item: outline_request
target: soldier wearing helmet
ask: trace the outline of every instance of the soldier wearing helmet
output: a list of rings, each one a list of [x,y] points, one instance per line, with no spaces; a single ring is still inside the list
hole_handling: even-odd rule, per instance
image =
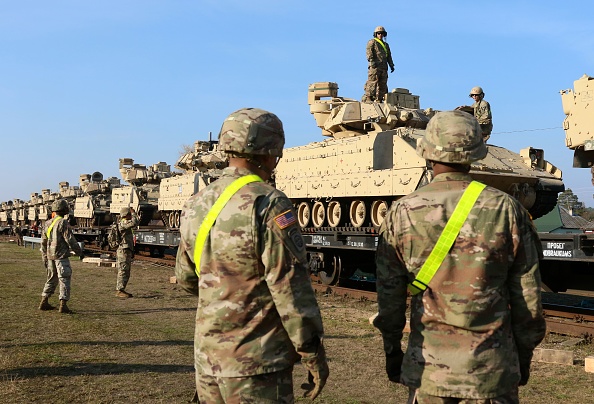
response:
[[[492,115],[490,105],[484,98],[484,93],[482,87],[476,86],[471,89],[469,96],[475,102],[470,106],[461,106],[456,109],[471,113],[472,113],[478,121],[480,125],[483,136],[483,140],[486,142],[490,137],[493,128],[492,119]]]
[[[376,259],[379,314],[373,323],[382,333],[386,358],[386,371],[390,380],[409,386],[409,403],[484,402],[518,403],[518,387],[527,384],[533,350],[545,336],[545,323],[542,313],[540,289],[539,259],[542,253],[538,237],[528,213],[517,200],[505,193],[475,181],[469,176],[470,164],[485,157],[487,153],[478,120],[461,110],[437,113],[430,121],[423,137],[417,144],[417,153],[427,160],[433,171],[433,179],[429,184],[398,200],[391,206],[380,229]],[[405,319],[407,288],[412,295],[410,306],[410,332],[406,354],[402,353],[401,342]]]
[[[82,259],[84,258],[84,253],[73,234],[66,218],[65,218],[69,211],[69,206],[66,200],[62,199],[58,199],[51,204],[52,213],[52,219],[46,220],[41,237],[41,252],[43,261],[47,271],[47,279],[42,294],[42,299],[38,309],[43,310],[52,310],[56,308],[49,303],[49,299],[59,284],[60,288],[60,292],[59,296],[60,302],[59,312],[67,314],[72,312],[66,304],[70,298],[70,287],[72,270],[69,259],[71,250]]]
[[[390,68],[390,72],[394,72],[394,65],[389,45],[385,40],[387,33],[383,26],[379,26],[375,28],[372,39],[368,41],[366,48],[366,55],[368,63],[368,78],[364,88],[365,93],[362,99],[363,102],[382,102],[388,90],[387,84],[388,76],[388,65]]]
[[[282,123],[276,115],[260,109],[246,108],[230,114],[224,121],[219,136],[219,149],[228,154],[229,164],[220,177],[186,202],[182,213],[179,244],[175,271],[178,283],[188,292],[198,296],[195,335],[195,360],[197,393],[202,402],[240,402],[239,397],[251,397],[254,402],[294,402],[292,375],[294,363],[300,359],[314,383],[308,384],[308,395],[313,399],[321,392],[329,373],[323,343],[323,328],[320,313],[309,278],[304,242],[291,202],[286,195],[267,183],[281,157],[285,139]]]
[[[116,252],[117,265],[118,269],[116,284],[116,297],[123,298],[130,298],[134,296],[125,290],[130,277],[132,260],[134,253],[134,242],[133,229],[139,224],[139,218],[133,207],[122,207],[120,210],[120,217],[117,225],[120,232],[122,241],[119,245]]]

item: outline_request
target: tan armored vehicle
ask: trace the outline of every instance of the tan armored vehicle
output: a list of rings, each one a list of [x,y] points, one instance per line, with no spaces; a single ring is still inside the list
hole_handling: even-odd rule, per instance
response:
[[[592,182],[594,186],[594,78],[585,74],[579,79],[574,82],[574,89],[560,90],[561,95],[563,110],[566,116],[563,125],[566,137],[566,146],[574,151],[573,167],[582,168],[590,168],[592,175]]]
[[[36,223],[38,219],[39,209],[39,205],[43,200],[40,194],[36,193],[31,193],[31,198],[28,204],[27,211],[27,219],[30,224]]]
[[[387,95],[383,103],[365,103],[339,96],[337,83],[326,82],[310,84],[308,95],[310,110],[323,134],[327,139],[302,146],[285,149],[276,171],[276,185],[294,201],[300,226],[304,228],[360,228],[377,229],[391,203],[430,181],[433,176],[425,161],[415,153],[417,140],[423,136],[426,125],[435,112],[430,109],[420,110],[419,97],[404,89],[395,89]],[[473,178],[515,196],[529,211],[534,218],[544,215],[555,207],[558,193],[564,190],[560,171],[545,160],[543,150],[531,148],[524,149],[518,154],[504,148],[489,144],[487,157],[473,164],[471,170]]]
[[[120,179],[114,177],[110,177],[105,181],[102,173],[97,171],[92,174],[81,174],[79,178],[79,186],[83,192],[82,196],[77,197],[75,201],[74,216],[79,227],[107,226],[113,222],[113,218],[109,210],[111,202],[111,194],[113,189],[121,186]]]
[[[140,219],[140,225],[147,225],[153,220],[161,221],[161,216],[158,210],[159,185],[162,180],[171,176],[170,166],[163,162],[159,162],[148,167],[141,164],[135,164],[133,159],[129,158],[123,158],[119,160],[121,177],[125,181],[132,185],[112,189],[110,209],[111,215],[118,217],[122,207],[131,207],[135,209]]]
[[[6,202],[2,202],[0,212],[0,226],[4,226],[2,227],[8,226],[12,224],[12,217],[13,203],[12,201],[8,201]]]
[[[158,208],[162,215],[163,221],[167,227],[172,229],[179,228],[180,222],[181,211],[186,200],[216,179],[220,176],[221,169],[227,166],[228,162],[224,153],[218,151],[216,141],[196,141],[194,144],[194,150],[181,156],[176,163],[175,167],[184,171],[183,173],[175,173],[174,176],[162,180],[160,184],[160,190],[158,204]]]

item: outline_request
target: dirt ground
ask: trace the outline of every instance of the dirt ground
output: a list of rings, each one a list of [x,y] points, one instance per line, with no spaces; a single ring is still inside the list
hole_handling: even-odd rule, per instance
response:
[[[77,257],[72,259],[73,273],[70,307],[76,314],[63,316],[56,311],[44,312],[37,310],[45,276],[38,249],[17,247],[14,243],[0,243],[0,403],[186,403],[193,394],[193,331],[196,299],[168,281],[173,269],[134,262],[128,288],[135,298],[122,300],[115,297],[115,269],[80,262]],[[385,376],[381,337],[367,320],[377,310],[374,303],[356,301],[339,297],[319,295],[318,300],[323,313],[331,377],[317,403],[405,403],[406,388],[389,382]],[[584,357],[594,354],[593,345],[579,345],[574,348],[576,360],[573,366],[534,363],[530,383],[521,389],[522,403],[594,403],[594,374],[584,373]],[[296,396],[300,394],[299,386],[305,381],[305,371],[298,365],[294,371]],[[543,346],[558,347],[566,338],[551,335]],[[55,294],[49,302],[56,304],[58,298]],[[310,401],[299,397],[298,402]]]

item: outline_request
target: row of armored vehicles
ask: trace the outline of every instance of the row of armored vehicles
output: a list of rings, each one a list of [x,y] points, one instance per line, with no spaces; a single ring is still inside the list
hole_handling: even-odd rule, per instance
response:
[[[80,228],[106,227],[117,220],[121,208],[131,206],[139,213],[141,226],[153,224],[174,229],[179,227],[180,214],[184,201],[219,176],[220,170],[228,164],[223,154],[216,150],[216,141],[196,141],[193,150],[183,155],[175,165],[182,171],[172,171],[170,166],[163,161],[149,166],[137,164],[130,158],[119,159],[119,169],[121,178],[111,177],[104,179],[102,172],[79,175],[79,186],[72,186],[66,181],[60,182],[55,193],[46,188],[39,193],[32,193],[29,202],[17,199],[0,204],[0,228],[17,225],[23,228],[42,227],[43,223],[51,217],[51,202],[62,197],[69,203],[70,209],[69,219],[71,224]]]
[[[317,126],[321,129],[324,140],[286,149],[273,177],[277,187],[293,200],[299,224],[305,229],[373,229],[379,226],[392,202],[432,180],[431,166],[415,153],[417,140],[423,136],[427,123],[437,111],[420,108],[419,97],[400,87],[388,93],[382,102],[363,102],[338,96],[338,84],[330,82],[312,83],[308,89],[308,104]],[[141,225],[155,224],[171,229],[179,228],[182,206],[188,198],[216,179],[227,164],[225,156],[217,150],[216,141],[197,141],[192,150],[182,156],[175,165],[181,172],[171,171],[170,166],[162,162],[146,167],[128,158],[120,159],[120,179],[113,177],[104,179],[100,172],[80,175],[79,186],[71,186],[66,182],[60,183],[58,192],[43,190],[41,194],[33,194],[29,202],[17,200],[3,203],[0,212],[0,225],[15,223],[26,225],[32,221],[44,222],[49,217],[48,206],[57,196],[66,199],[71,205],[71,220],[79,227],[107,226],[117,219],[121,207],[132,206],[141,214]],[[472,164],[470,174],[476,179],[513,195],[525,206],[535,219],[555,208],[558,193],[564,190],[561,171],[544,159],[544,150],[529,147],[517,153],[489,143],[487,158]]]

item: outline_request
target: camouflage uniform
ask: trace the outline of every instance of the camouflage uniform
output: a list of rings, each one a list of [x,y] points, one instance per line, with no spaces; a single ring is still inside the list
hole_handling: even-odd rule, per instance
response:
[[[484,189],[473,206],[452,247],[425,291],[411,297],[410,334],[406,353],[402,359],[401,342],[405,319],[407,286],[415,277],[431,252],[462,194],[472,180],[468,174],[461,172],[446,172],[435,176],[431,183],[396,201],[390,209],[381,227],[376,259],[379,313],[373,324],[382,332],[388,373],[391,380],[401,382],[416,391],[418,403],[453,402],[440,398],[457,398],[472,403],[492,398],[495,403],[517,402],[517,387],[522,375],[526,382],[534,349],[546,334],[540,295],[539,257],[542,253],[538,237],[528,213],[516,199],[490,186]],[[476,147],[484,149],[475,161],[486,155],[477,121],[470,115],[460,111],[442,114],[446,125],[451,117],[473,121]],[[447,156],[467,165],[462,145],[453,145]],[[427,142],[420,142],[417,150],[423,157],[440,152],[428,151]],[[403,363],[392,370],[395,374],[390,376],[389,364],[392,360]],[[451,136],[437,131],[436,138]]]
[[[322,342],[323,330],[321,316],[306,267],[305,246],[291,202],[282,192],[265,182],[253,182],[243,186],[229,200],[216,218],[203,246],[198,277],[195,264],[194,251],[197,234],[201,224],[221,194],[237,179],[255,173],[247,168],[231,166],[224,169],[220,178],[189,199],[184,205],[175,271],[178,283],[188,292],[198,296],[195,335],[195,362],[197,391],[201,400],[212,402],[293,402],[292,368],[299,359],[311,373],[328,371]],[[282,136],[282,126],[274,134],[268,121],[244,131],[241,126],[253,121],[265,111],[248,109],[238,111],[229,117],[221,130],[219,146],[228,153],[238,153],[247,149],[250,155],[243,157],[249,161],[257,154],[281,156],[284,140],[265,138],[267,134]],[[224,132],[225,124],[235,128]]]
[[[15,225],[14,230],[15,235],[17,239],[17,244],[18,246],[22,246],[23,244],[23,237],[21,228],[19,225]]]
[[[121,218],[118,227],[121,233],[122,241],[118,248],[116,253],[118,270],[116,287],[116,291],[124,291],[127,285],[130,276],[132,259],[134,248],[134,237],[132,229],[138,225],[139,219],[135,212],[131,212],[132,217],[131,219]]]
[[[493,128],[491,111],[489,103],[483,99],[479,101],[474,103],[471,107],[474,111],[474,115],[479,123],[484,137],[488,138],[491,133]]]
[[[374,38],[368,41],[366,48],[366,56],[369,63],[368,70],[368,78],[364,88],[365,93],[363,97],[362,101],[367,102],[375,101],[382,102],[384,97],[388,91],[387,80],[388,82],[388,65],[393,72],[394,66],[388,42],[382,41],[385,48],[380,44],[376,38]]]
[[[69,258],[71,250],[80,256],[83,252],[72,232],[67,220],[59,216],[46,221],[41,237],[41,250],[42,256],[47,272],[47,280],[43,290],[42,297],[50,297],[54,292],[59,282],[60,288],[60,294],[59,299],[63,301],[68,301],[70,297],[70,286],[72,270],[70,265]],[[48,238],[47,231],[53,222],[55,222]]]

